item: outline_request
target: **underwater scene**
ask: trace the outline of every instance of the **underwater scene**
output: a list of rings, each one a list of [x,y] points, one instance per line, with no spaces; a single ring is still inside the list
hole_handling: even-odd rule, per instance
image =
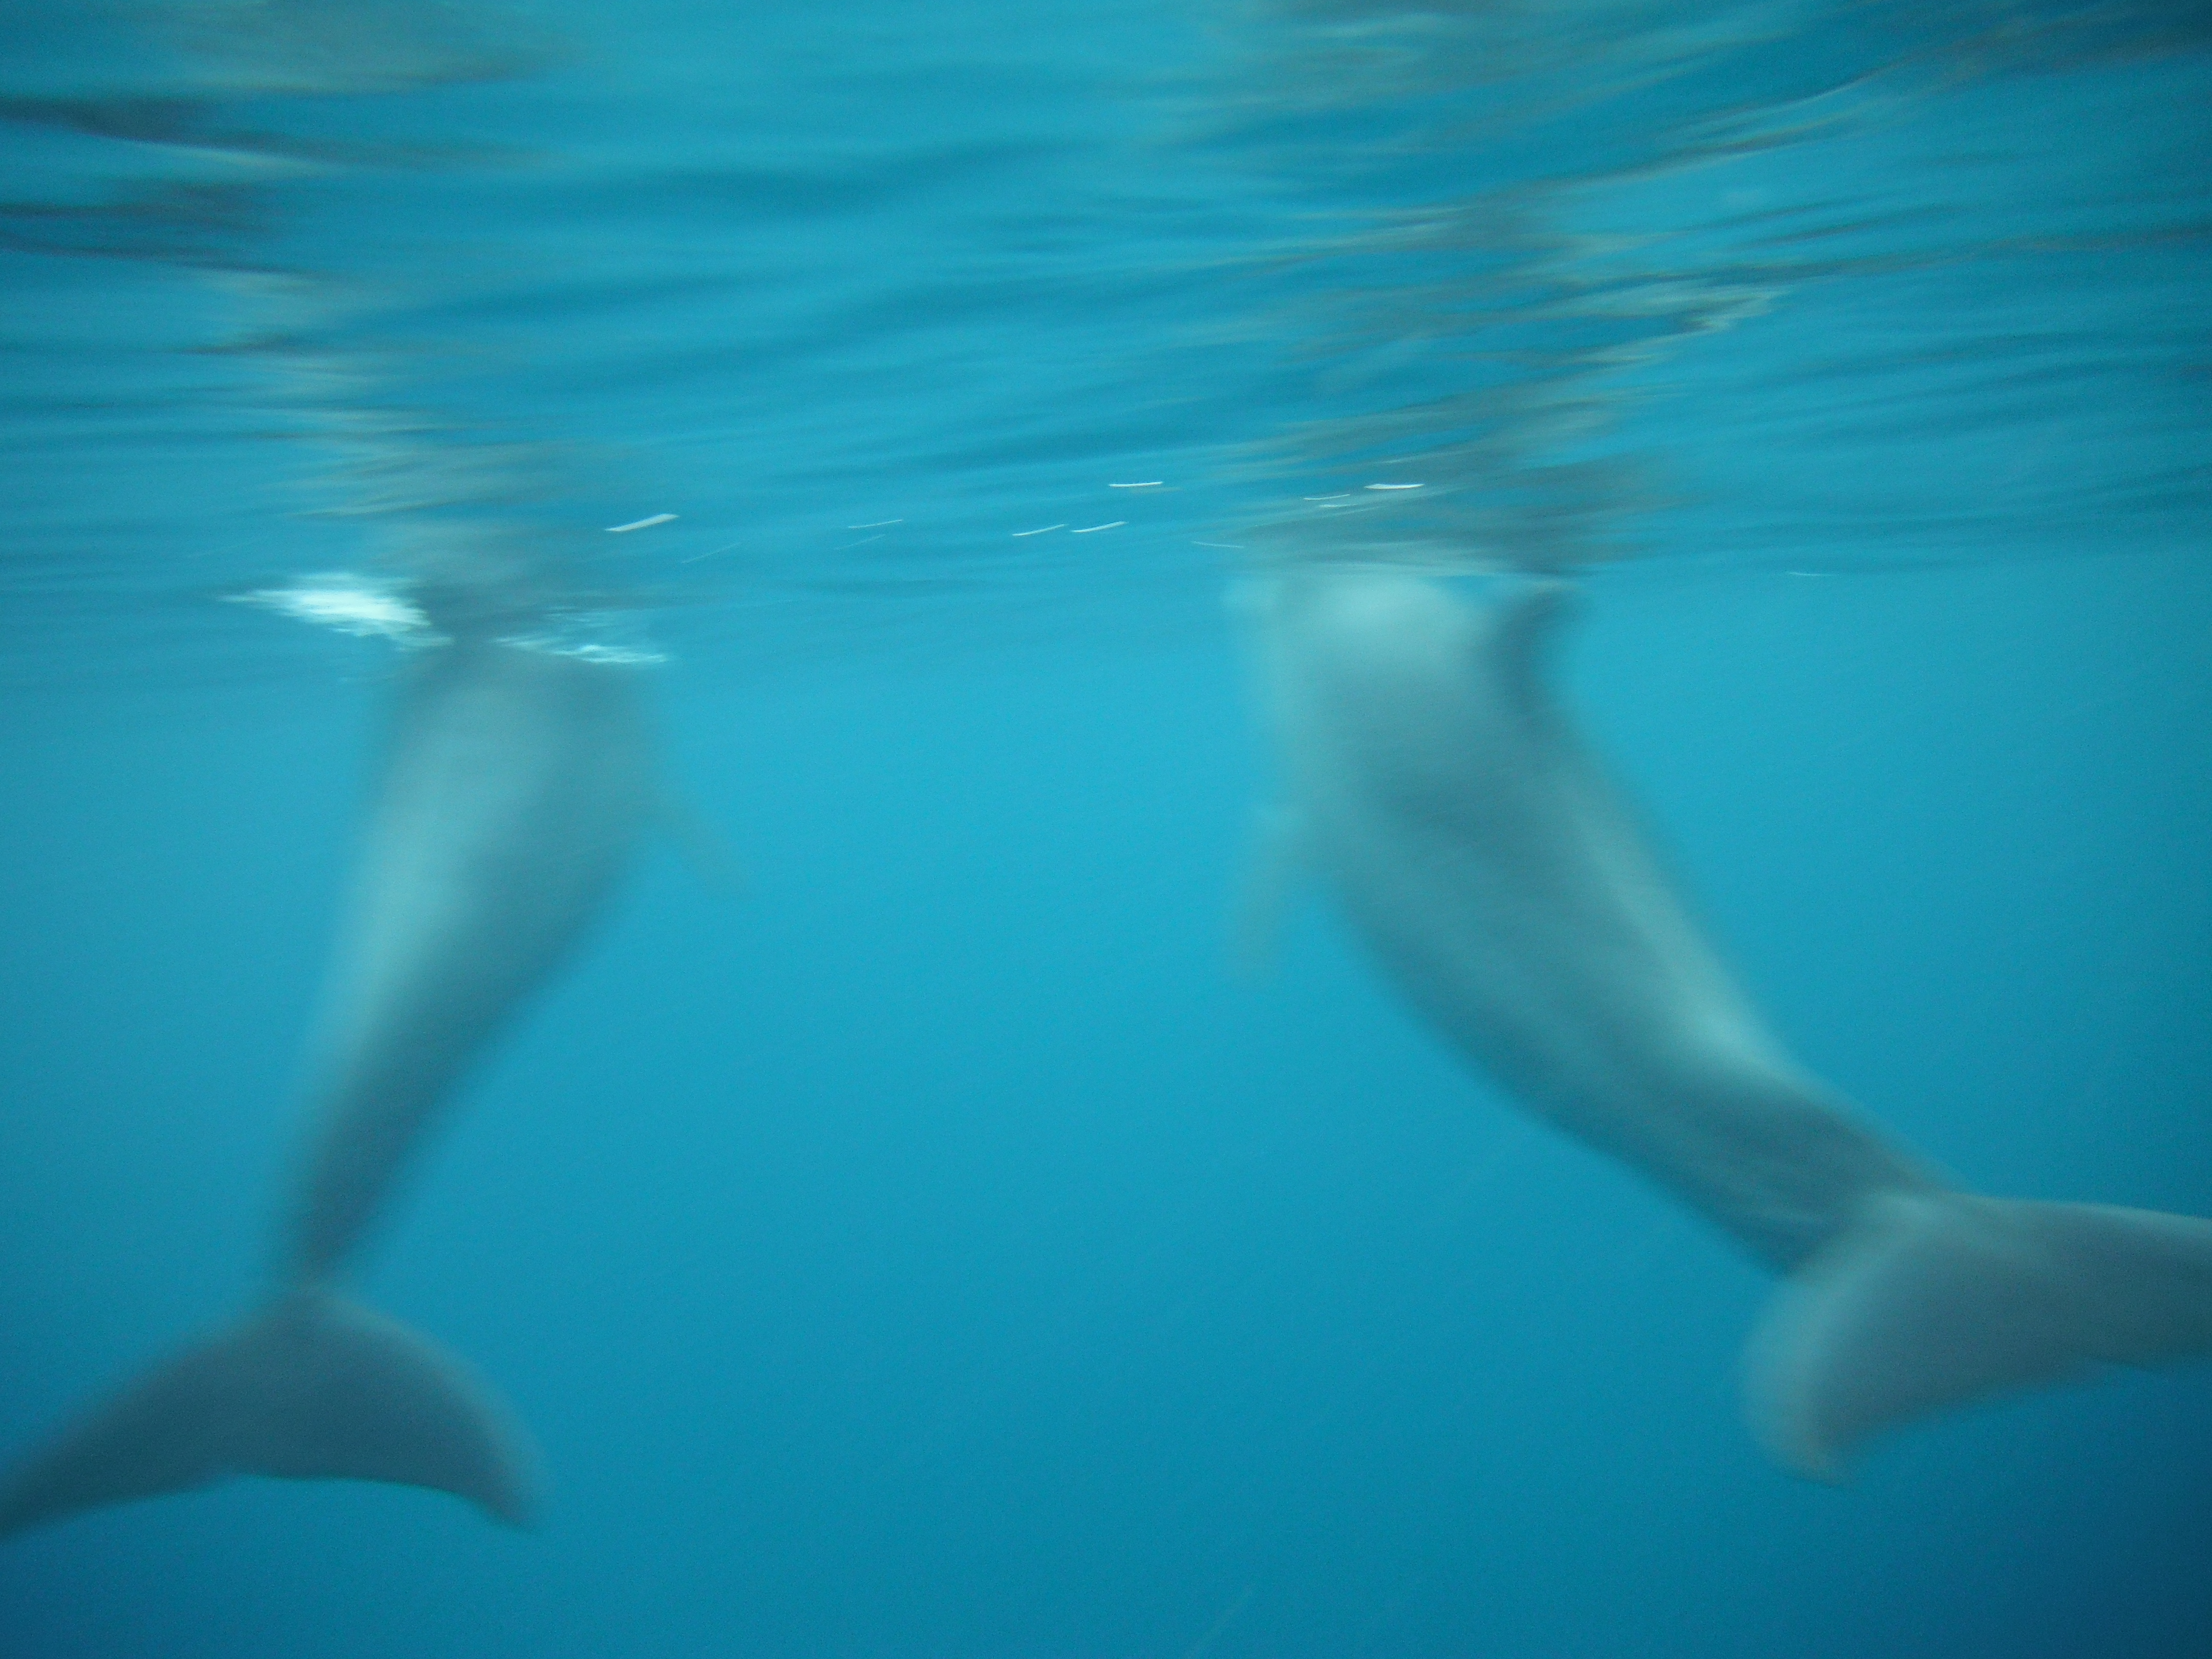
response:
[[[0,1655],[8,1659],[2187,1659],[2212,1653],[2212,13],[2200,0],[857,0],[833,9],[668,0],[0,0]]]

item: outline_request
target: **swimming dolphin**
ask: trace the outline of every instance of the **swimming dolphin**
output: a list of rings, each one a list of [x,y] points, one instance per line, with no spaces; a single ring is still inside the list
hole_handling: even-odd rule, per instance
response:
[[[1437,582],[1406,573],[1311,571],[1253,578],[1243,590],[1261,701],[1277,737],[1290,807],[1279,816],[1407,999],[1470,1060],[1558,1127],[1638,1168],[1786,1279],[1747,1352],[1747,1412],[1756,1435],[1780,1462],[1809,1477],[1837,1479],[1844,1452],[1867,1435],[1955,1402],[2071,1376],[2100,1363],[2147,1365],[2212,1352],[2212,1221],[2112,1206],[2003,1200],[1966,1194],[1879,1133],[1784,1052],[1702,933],[1630,810],[1548,692],[1542,659],[1568,603],[1563,586],[1540,585],[1487,609],[1463,603]]]
[[[0,1535],[93,1506],[200,1486],[233,1473],[380,1480],[448,1491],[513,1523],[525,1522],[534,1502],[534,1455],[505,1407],[464,1365],[418,1334],[342,1296],[332,1285],[466,1073],[504,1023],[567,956],[605,900],[655,805],[653,749],[636,667],[553,653],[466,630],[419,655],[406,669],[311,1063],[311,1133],[283,1225],[272,1294],[258,1314],[174,1358],[64,1431],[0,1486]]]

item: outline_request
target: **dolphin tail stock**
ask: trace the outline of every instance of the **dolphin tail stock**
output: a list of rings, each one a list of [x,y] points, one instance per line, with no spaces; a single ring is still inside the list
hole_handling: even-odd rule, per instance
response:
[[[94,1507],[205,1486],[233,1473],[295,1479],[354,1479],[413,1486],[453,1493],[508,1524],[528,1525],[536,1504],[536,1454],[507,1407],[463,1363],[403,1323],[320,1286],[289,1291],[246,1320],[173,1357],[66,1427],[0,1484],[0,1537]]]
[[[2100,1364],[2147,1366],[2212,1353],[2212,1220],[2107,1206],[2008,1200],[1929,1189],[1885,1193],[1869,1200],[1856,1224],[1802,1264],[1779,1292],[1747,1349],[1747,1407],[1754,1431],[1777,1460],[1809,1478],[1838,1480],[1843,1454],[1866,1435],[1950,1406],[2076,1376]]]

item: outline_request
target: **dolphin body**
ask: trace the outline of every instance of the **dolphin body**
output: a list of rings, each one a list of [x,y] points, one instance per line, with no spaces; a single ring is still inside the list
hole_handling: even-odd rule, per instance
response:
[[[1291,805],[1282,818],[1301,858],[1325,871],[1351,919],[1407,998],[1471,1060],[1556,1127],[1638,1168],[1785,1279],[1747,1350],[1747,1414],[1768,1451],[1798,1474],[1836,1480],[1845,1452],[1870,1433],[1973,1398],[2070,1377],[2100,1363],[2147,1365],[2212,1352],[2212,1221],[2119,1207],[1996,1200],[1964,1194],[1872,1128],[1784,1053],[1702,933],[1634,817],[1548,691],[1543,660],[1567,603],[1562,586],[1540,586],[1488,608],[1465,604],[1434,581],[1403,573],[1315,571],[1253,578],[1240,597]]]
[[[506,1407],[463,1364],[416,1332],[341,1295],[333,1284],[489,1041],[570,952],[611,892],[656,803],[651,738],[636,669],[534,648],[469,630],[419,655],[406,670],[311,1064],[312,1128],[283,1228],[271,1295],[257,1314],[175,1357],[63,1431],[0,1485],[0,1536],[87,1508],[201,1486],[232,1474],[373,1480],[448,1491],[506,1522],[526,1524],[536,1499],[535,1455]]]

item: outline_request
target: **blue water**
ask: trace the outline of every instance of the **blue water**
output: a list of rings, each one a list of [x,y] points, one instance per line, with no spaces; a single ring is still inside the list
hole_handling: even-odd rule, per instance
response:
[[[1767,1281],[1655,1190],[1526,1118],[1415,1024],[1319,896],[1296,912],[1272,975],[1234,973],[1227,918],[1267,775],[1218,593],[1242,560],[1340,558],[1576,574],[1589,594],[1567,689],[1778,1027],[1810,1065],[1974,1189],[2212,1213],[2212,10],[2149,0],[1385,5],[970,1],[957,5],[109,3],[0,9],[0,429],[5,488],[0,836],[0,1449],[8,1452],[255,1294],[297,1118],[297,1065],[398,652],[358,612],[387,580],[463,555],[547,562],[590,599],[562,623],[656,670],[672,792],[730,848],[736,877],[653,852],[606,925],[500,1049],[379,1243],[364,1289],[495,1378],[544,1444],[554,1498],[530,1534],[410,1489],[247,1481],[75,1518],[0,1549],[0,1654],[17,1656],[770,1655],[1152,1659],[1693,1655],[2161,1659],[2212,1652],[2212,1371],[2129,1374],[1937,1419],[1882,1440],[1841,1491],[1778,1473],[1740,1425],[1736,1357]],[[342,628],[301,618],[313,594],[349,596]]]

